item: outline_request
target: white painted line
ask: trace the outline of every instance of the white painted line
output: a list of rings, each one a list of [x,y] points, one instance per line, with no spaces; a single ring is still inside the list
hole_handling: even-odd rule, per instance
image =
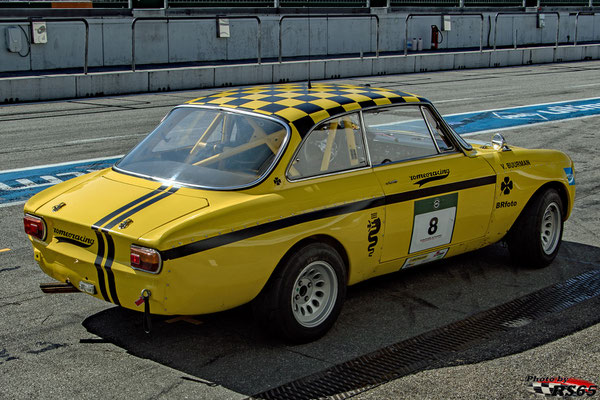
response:
[[[453,99],[439,100],[434,103],[436,104],[452,102],[464,101],[471,100],[479,99],[485,97],[477,97],[473,98],[469,98]]]
[[[90,143],[101,142],[103,141],[124,138],[130,138],[142,136],[146,136],[149,134],[145,133],[143,134],[122,135],[118,136],[106,137],[94,138],[77,140],[65,142],[63,144],[67,145],[80,144]]]
[[[571,87],[578,88],[583,87],[600,86],[600,83],[595,83],[591,84],[577,85],[575,85]]]
[[[25,204],[27,200],[22,200],[24,201],[20,201],[8,203],[0,203],[0,208],[2,208],[16,205]]]
[[[22,168],[6,170],[1,170],[0,173],[6,173],[13,172],[24,171],[41,168],[47,168],[61,166],[76,164],[90,162],[102,161],[115,158],[120,158],[124,155],[116,155],[114,156],[104,157],[91,159],[79,160],[67,162],[52,164],[41,165]]]
[[[32,187],[37,185],[32,181],[28,179],[22,178],[24,179],[16,179],[16,183],[17,182],[25,186],[26,187]]]
[[[57,184],[63,182],[62,180],[57,178],[53,176],[47,175],[43,175],[39,177],[53,184]]]

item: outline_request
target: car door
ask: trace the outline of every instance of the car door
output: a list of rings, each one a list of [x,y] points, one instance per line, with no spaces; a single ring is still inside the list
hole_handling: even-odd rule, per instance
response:
[[[406,257],[408,262],[415,260],[428,261],[444,257],[452,246],[467,246],[475,240],[484,238],[488,227],[493,204],[496,176],[493,170],[485,160],[462,151],[430,104],[406,105],[364,111],[363,116],[369,153],[374,172],[384,191],[385,201],[384,245],[380,259],[381,263]]]
[[[384,216],[383,192],[369,165],[359,112],[354,112],[324,120],[308,133],[294,154],[286,175],[289,184],[285,185],[287,189],[279,194],[286,197],[286,203],[292,212],[306,216],[308,222],[310,215],[317,213],[327,217],[302,225],[302,236],[326,235],[337,239],[347,251],[351,267],[348,282],[353,283],[370,277],[379,263],[381,255],[383,227],[381,221]]]

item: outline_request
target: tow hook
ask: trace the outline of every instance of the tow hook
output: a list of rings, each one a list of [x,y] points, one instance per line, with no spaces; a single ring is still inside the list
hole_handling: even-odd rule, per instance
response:
[[[141,295],[139,299],[135,301],[136,307],[144,303],[143,329],[148,335],[151,331],[151,322],[150,307],[149,300],[152,292],[148,289],[142,289]]]

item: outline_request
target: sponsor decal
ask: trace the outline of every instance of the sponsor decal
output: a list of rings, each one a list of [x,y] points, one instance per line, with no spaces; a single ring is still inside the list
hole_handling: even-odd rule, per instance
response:
[[[539,377],[532,375],[530,375],[525,379],[528,384],[527,389],[529,392],[543,396],[566,397],[578,397],[585,396],[586,398],[596,395],[598,389],[598,385],[588,381],[571,377],[562,377],[558,376],[554,377]]]
[[[413,184],[418,184],[420,188],[424,184],[434,181],[444,179],[448,177],[450,173],[450,169],[440,169],[440,170],[423,173],[409,176],[411,181],[417,181]]]
[[[458,198],[458,192],[446,195],[417,201],[414,204],[414,215],[413,228],[410,248],[409,253],[412,253],[447,244],[451,242],[455,222]]]
[[[369,221],[367,225],[368,233],[368,239],[369,243],[368,248],[368,254],[371,258],[375,250],[375,246],[376,246],[378,242],[378,238],[377,234],[379,233],[381,226],[381,221],[379,217],[378,219],[377,213],[372,213]]]
[[[95,240],[84,235],[80,235],[69,232],[55,227],[53,230],[56,239],[58,243],[64,242],[72,244],[80,247],[87,248],[94,244]]]
[[[402,268],[409,268],[417,265],[426,263],[442,259],[446,254],[450,248],[445,248],[429,253],[409,258],[406,259],[404,263]]]
[[[513,207],[517,206],[517,201],[501,201],[496,203],[496,209],[502,208],[506,208]]]
[[[569,185],[575,185],[575,179],[573,169],[573,168],[568,167],[570,168],[564,168],[568,181]]]
[[[518,168],[531,165],[530,161],[528,160],[519,160],[517,161],[509,162],[500,164],[503,169],[511,169]]]
[[[501,184],[501,192],[505,195],[511,194],[510,193],[513,188],[513,184],[512,180],[508,177],[504,177],[503,183],[502,181]]]

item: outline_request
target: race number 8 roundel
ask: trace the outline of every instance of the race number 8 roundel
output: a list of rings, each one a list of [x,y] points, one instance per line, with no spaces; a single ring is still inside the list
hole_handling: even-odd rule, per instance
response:
[[[452,194],[416,201],[414,207],[414,217],[411,243],[409,252],[412,253],[431,248],[451,243],[455,221],[458,197],[458,193]]]

